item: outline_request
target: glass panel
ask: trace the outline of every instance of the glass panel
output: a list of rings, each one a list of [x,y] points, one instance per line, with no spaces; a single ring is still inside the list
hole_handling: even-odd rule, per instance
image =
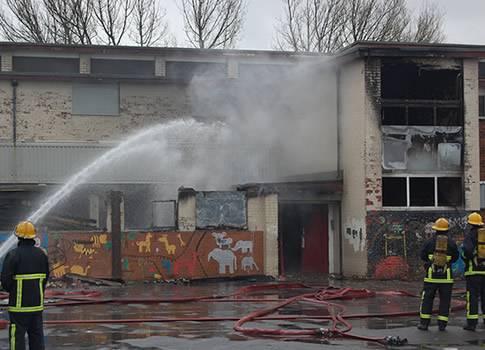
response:
[[[435,179],[431,177],[432,178],[421,178],[418,177],[414,178],[409,178],[410,188],[410,206],[435,206],[435,192],[434,183]]]
[[[459,177],[445,177],[441,178],[438,178],[438,206],[451,206],[455,207],[462,206],[463,203],[462,198],[463,189],[462,188],[462,179]]]
[[[402,207],[407,206],[406,183],[406,178],[394,177],[385,177],[382,179],[383,197],[383,206],[392,207]]]

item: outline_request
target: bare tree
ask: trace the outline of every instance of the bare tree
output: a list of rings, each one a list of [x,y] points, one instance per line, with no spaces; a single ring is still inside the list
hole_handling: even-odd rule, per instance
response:
[[[94,14],[97,19],[103,42],[109,45],[120,45],[123,38],[127,33],[130,22],[130,17],[134,10],[134,0],[94,0]]]
[[[422,7],[418,15],[414,20],[410,29],[407,40],[414,42],[442,42],[445,38],[443,30],[443,22],[444,14],[443,10],[427,1]]]
[[[5,8],[1,9],[0,16],[0,28],[3,36],[10,41],[24,41],[44,43],[49,41],[48,38],[48,24],[45,18],[45,13],[43,13],[40,1],[36,0],[5,0]]]
[[[444,38],[442,30],[442,13],[430,5],[422,9],[414,20],[405,0],[285,0],[285,17],[279,20],[277,28],[277,48],[299,51],[334,52],[343,47],[357,41],[416,41],[420,42],[439,41]]]
[[[67,43],[92,44],[96,36],[96,26],[94,14],[93,0],[43,0],[44,6],[48,14],[48,18],[52,23],[49,27],[54,31],[50,34],[54,37],[56,35],[61,36],[61,40],[55,40],[56,42],[60,41]]]
[[[186,37],[192,46],[202,48],[224,48],[233,47],[241,32],[245,10],[245,4],[244,0],[179,0],[181,4],[181,9],[184,21]]]
[[[345,6],[344,0],[285,0],[286,10],[286,14],[284,19],[279,21],[278,35],[277,44],[280,49],[290,49],[296,51],[307,51],[318,52],[333,51],[342,46],[342,39],[344,30]]]
[[[162,43],[167,44],[169,40],[168,25],[165,19],[166,15],[166,11],[158,6],[157,0],[135,0],[134,5],[132,29],[131,27],[130,37],[138,46],[151,46]]]

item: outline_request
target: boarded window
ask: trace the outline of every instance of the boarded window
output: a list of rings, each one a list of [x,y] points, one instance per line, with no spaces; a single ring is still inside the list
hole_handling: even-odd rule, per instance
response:
[[[227,67],[225,63],[203,62],[186,62],[170,61],[166,63],[166,77],[172,79],[176,79],[189,80],[196,76],[202,76],[210,78],[223,78],[227,76]]]
[[[34,73],[41,73],[64,74],[79,74],[79,59],[75,58],[66,58],[44,57],[31,57],[13,56],[13,72]]]
[[[198,229],[221,228],[246,228],[247,224],[246,209],[246,196],[244,192],[197,192],[196,197],[196,226]]]
[[[72,99],[72,113],[75,115],[109,116],[115,116],[119,115],[119,106],[120,102],[119,93],[119,84],[93,84],[78,83],[73,84]]]
[[[118,75],[141,76],[147,77],[150,76],[154,76],[155,72],[155,65],[154,61],[138,60],[125,60],[103,59],[91,59],[91,74],[110,75]]]
[[[176,227],[176,213],[175,209],[176,207],[176,203],[173,199],[168,201],[153,201],[152,204],[153,222],[152,227],[157,228],[167,229]]]

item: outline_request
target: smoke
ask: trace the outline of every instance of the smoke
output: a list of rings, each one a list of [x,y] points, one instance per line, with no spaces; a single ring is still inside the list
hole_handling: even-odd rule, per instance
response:
[[[175,199],[179,186],[192,187],[198,190],[229,190],[235,185],[247,183],[285,181],[292,177],[337,170],[337,86],[335,68],[322,57],[312,57],[302,61],[283,64],[279,61],[271,64],[239,63],[239,78],[229,79],[217,79],[208,71],[194,78],[186,88],[193,115],[164,125],[156,125],[131,137],[127,137],[121,153],[109,158],[109,162],[96,168],[96,174],[89,174],[88,183],[107,183],[120,185],[87,187],[92,191],[97,189],[102,198],[108,189],[116,189],[125,192],[125,208],[130,221],[127,226],[133,228],[148,227],[151,220],[152,200]],[[61,216],[78,215],[85,217],[89,214],[85,209],[86,204],[72,205],[76,198],[87,202],[87,193],[82,187],[71,195],[64,198],[53,208],[53,212]],[[165,118],[177,119],[170,115],[160,115]]]

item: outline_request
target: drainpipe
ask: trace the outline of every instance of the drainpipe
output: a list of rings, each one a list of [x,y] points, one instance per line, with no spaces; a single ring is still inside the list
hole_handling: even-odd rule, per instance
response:
[[[18,82],[17,80],[13,80],[11,81],[12,91],[12,142],[14,147],[16,146],[17,140],[17,90]]]

